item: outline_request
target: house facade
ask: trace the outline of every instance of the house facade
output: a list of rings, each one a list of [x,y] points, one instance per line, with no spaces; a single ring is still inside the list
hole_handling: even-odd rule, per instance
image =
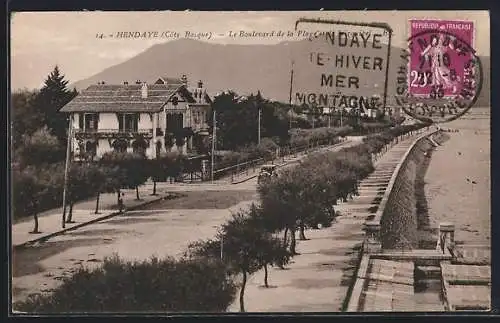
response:
[[[163,152],[178,151],[185,154],[194,151],[199,143],[209,134],[207,121],[211,110],[211,100],[200,81],[195,88],[189,88],[187,78],[184,74],[181,78],[160,77],[152,84],[138,81],[134,83],[123,82],[123,84],[107,84],[103,82],[88,87],[62,108],[60,112],[70,114],[70,123],[72,127],[70,145],[72,154],[76,160],[86,158],[98,159],[106,152],[113,151],[142,152],[149,158],[154,158]]]

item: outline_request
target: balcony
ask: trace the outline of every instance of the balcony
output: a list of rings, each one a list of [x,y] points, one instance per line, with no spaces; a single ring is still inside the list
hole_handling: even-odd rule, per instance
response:
[[[193,131],[198,134],[203,135],[208,135],[209,133],[210,128],[209,127],[206,123],[202,124],[195,124],[194,128],[193,126]]]
[[[144,137],[149,139],[153,137],[153,129],[75,129],[75,137],[78,139],[82,139],[113,138],[132,138],[138,135],[144,136]]]

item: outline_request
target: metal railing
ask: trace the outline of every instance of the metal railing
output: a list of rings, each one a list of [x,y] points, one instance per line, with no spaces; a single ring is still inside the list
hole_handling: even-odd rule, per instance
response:
[[[233,182],[237,177],[245,175],[255,174],[257,170],[257,166],[260,166],[269,163],[273,165],[280,161],[285,162],[285,157],[291,157],[296,158],[300,153],[306,154],[313,150],[324,147],[337,144],[345,141],[347,139],[344,138],[339,140],[330,140],[318,141],[308,145],[294,147],[288,146],[277,148],[278,153],[270,154],[269,158],[262,157],[256,159],[239,162],[237,164],[221,168],[214,171],[214,179],[219,179],[222,177],[231,175],[231,182]]]
[[[75,133],[87,133],[91,134],[95,133],[100,134],[108,133],[115,134],[126,134],[130,133],[147,134],[151,134],[153,133],[153,129],[100,129],[102,128],[96,129],[81,129],[77,128],[79,129],[74,129]]]

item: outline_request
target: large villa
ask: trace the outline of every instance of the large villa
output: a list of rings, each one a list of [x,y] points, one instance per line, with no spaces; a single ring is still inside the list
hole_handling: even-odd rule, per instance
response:
[[[75,159],[88,158],[98,159],[105,153],[113,150],[145,153],[148,158],[153,158],[161,153],[176,150],[182,153],[189,153],[209,134],[207,120],[211,107],[211,100],[203,87],[203,83],[199,81],[196,88],[189,88],[187,78],[184,74],[181,78],[160,77],[152,84],[139,81],[133,83],[109,84],[102,82],[90,86],[84,90],[59,111],[70,114],[71,119],[73,138],[70,142],[72,154]]]

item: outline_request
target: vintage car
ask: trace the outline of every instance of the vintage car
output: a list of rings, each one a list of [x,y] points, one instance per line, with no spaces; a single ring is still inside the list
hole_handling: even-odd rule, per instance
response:
[[[275,165],[263,165],[260,170],[260,172],[258,176],[258,183],[261,183],[263,180],[272,178],[277,176],[277,170],[276,172],[277,166]]]

